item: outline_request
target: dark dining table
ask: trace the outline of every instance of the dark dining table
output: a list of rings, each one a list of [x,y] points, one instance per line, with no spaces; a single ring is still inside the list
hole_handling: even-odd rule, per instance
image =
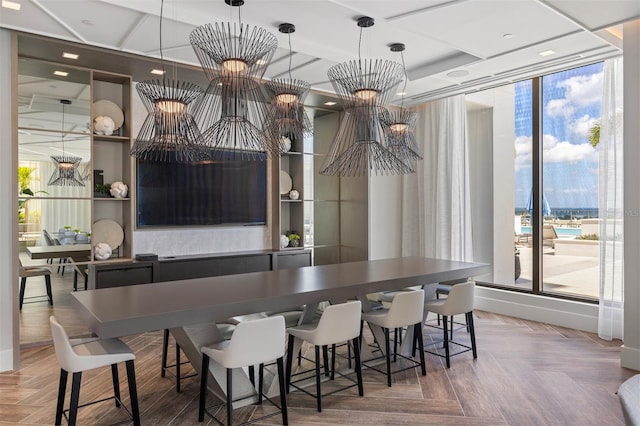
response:
[[[200,372],[200,347],[222,340],[214,327],[202,328],[197,325],[220,323],[231,317],[251,314],[259,312],[284,310],[301,305],[313,306],[323,301],[341,301],[381,291],[395,290],[411,286],[463,279],[488,273],[491,269],[487,264],[418,257],[397,258],[354,262],[184,280],[108,288],[71,293],[72,305],[87,324],[90,331],[102,338],[118,337],[169,328],[195,369]],[[220,382],[224,383],[224,372],[212,365],[209,372],[214,376],[213,389],[219,397],[224,395],[223,387],[219,387]],[[234,398],[252,392],[248,380],[245,386],[234,386]]]

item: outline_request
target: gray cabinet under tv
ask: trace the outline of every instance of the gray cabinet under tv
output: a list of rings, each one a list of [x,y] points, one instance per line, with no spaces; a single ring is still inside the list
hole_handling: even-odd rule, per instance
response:
[[[267,251],[180,256],[160,258],[156,261],[137,261],[99,264],[91,265],[93,280],[92,288],[96,289],[159,282],[201,278],[206,277],[302,267],[311,265],[311,250],[299,250],[275,251]]]

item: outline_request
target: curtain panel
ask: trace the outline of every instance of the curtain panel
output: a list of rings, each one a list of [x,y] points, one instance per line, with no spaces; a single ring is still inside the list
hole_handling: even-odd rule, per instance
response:
[[[600,124],[599,155],[599,204],[600,226],[600,286],[598,336],[607,340],[623,338],[623,219],[624,215],[623,196],[623,69],[622,57],[605,61],[604,70],[604,89]]]
[[[472,261],[472,242],[469,179],[469,164],[466,129],[466,107],[464,94],[425,104],[418,109],[418,126],[416,136],[418,143],[422,144],[425,159],[419,162],[415,173],[403,176],[403,221],[402,252],[404,256],[415,255],[464,261]]]

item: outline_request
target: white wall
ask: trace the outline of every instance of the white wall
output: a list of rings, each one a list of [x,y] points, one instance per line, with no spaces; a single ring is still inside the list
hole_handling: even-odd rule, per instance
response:
[[[624,180],[624,205],[625,211],[624,242],[624,345],[621,356],[621,362],[622,366],[640,371],[640,263],[637,256],[640,251],[640,186],[636,184],[640,179],[640,169],[637,164],[640,156],[640,20],[624,25],[623,31],[624,35]]]
[[[0,205],[0,371],[4,371],[18,369],[19,365],[17,274],[15,258],[17,258],[17,166],[17,148],[13,143],[14,126],[12,77],[15,73],[13,72],[12,35],[8,30],[0,29],[0,200],[4,200]]]
[[[368,256],[369,260],[397,257],[401,257],[402,213],[402,176],[372,176],[369,180],[368,208],[369,220],[369,252]]]

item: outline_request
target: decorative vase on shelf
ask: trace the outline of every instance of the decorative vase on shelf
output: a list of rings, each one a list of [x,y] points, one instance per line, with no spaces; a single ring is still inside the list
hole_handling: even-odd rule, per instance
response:
[[[111,185],[110,190],[110,194],[115,198],[126,198],[128,193],[128,189],[127,185],[122,182],[113,182]]]
[[[298,200],[299,198],[299,193],[297,190],[293,189],[289,192],[289,198],[292,200]]]
[[[290,247],[299,247],[299,240],[291,240],[290,243]]]
[[[287,236],[283,234],[283,235],[280,236],[280,248],[286,248],[289,244],[289,240]]]

